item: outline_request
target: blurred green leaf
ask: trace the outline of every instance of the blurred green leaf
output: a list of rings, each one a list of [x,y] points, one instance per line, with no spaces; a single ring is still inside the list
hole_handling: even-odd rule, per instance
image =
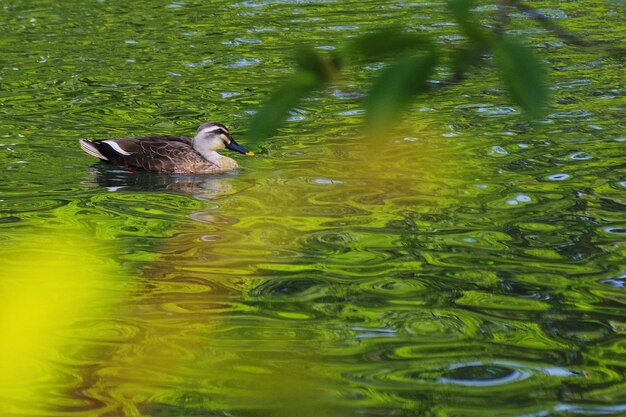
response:
[[[479,24],[472,19],[470,15],[470,10],[473,5],[473,0],[447,0],[447,7],[451,12],[455,20],[460,27],[463,33],[469,38],[472,43],[484,45],[488,43],[489,36],[485,31],[480,28]]]
[[[303,98],[309,95],[323,84],[322,80],[315,75],[310,71],[306,71],[300,70],[278,88],[258,112],[251,119],[248,130],[246,134],[246,140],[251,143],[267,138],[273,134],[291,109]]]
[[[537,118],[541,116],[548,100],[548,87],[544,75],[543,66],[535,55],[531,50],[519,43],[508,40],[499,40],[494,42],[494,47],[495,61],[501,71],[503,79],[510,92],[513,100],[529,114],[531,118]]]
[[[472,0],[448,0],[446,4],[447,8],[451,11],[457,23],[462,26],[469,20],[469,12],[473,2]]]
[[[296,49],[296,62],[300,70],[309,72],[316,76],[321,82],[328,82],[336,77],[341,68],[341,59],[337,56],[333,56],[329,55],[323,56],[311,47],[302,46]]]
[[[404,58],[385,69],[381,75],[374,83],[367,99],[367,122],[374,131],[379,131],[386,127],[396,119],[400,113],[414,97],[426,89],[428,78],[433,74],[436,58],[434,52],[422,55]]]
[[[398,56],[408,52],[413,52],[427,50],[432,51],[434,47],[430,38],[424,35],[402,31],[399,27],[390,27],[375,32],[364,34],[353,39],[348,45],[349,52],[356,53],[362,59],[369,61],[375,61],[391,57],[397,58]]]

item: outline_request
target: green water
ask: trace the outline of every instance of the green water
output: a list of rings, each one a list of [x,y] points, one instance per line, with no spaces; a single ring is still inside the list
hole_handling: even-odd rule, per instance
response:
[[[202,121],[222,121],[241,139],[251,113],[292,69],[291,49],[301,41],[326,50],[361,31],[395,22],[426,30],[444,46],[460,41],[442,2],[366,1],[90,1],[0,0],[0,412],[1,416],[513,416],[626,415],[626,191],[623,66],[597,49],[572,48],[522,17],[513,16],[511,31],[529,42],[548,63],[554,104],[544,120],[530,124],[509,102],[494,73],[486,72],[420,101],[383,137],[368,140],[362,132],[362,94],[379,67],[354,68],[343,84],[301,103],[278,134],[264,143],[242,143],[259,154],[255,158],[237,157],[243,167],[238,173],[209,177],[133,173],[100,164],[80,151],[76,140],[166,133],[191,135]],[[532,3],[572,31],[623,46],[624,14],[601,1]]]

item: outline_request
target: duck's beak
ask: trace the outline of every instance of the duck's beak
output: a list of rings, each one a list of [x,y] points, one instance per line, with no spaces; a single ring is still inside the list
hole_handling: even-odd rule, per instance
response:
[[[226,146],[227,149],[233,150],[246,155],[249,156],[253,156],[256,154],[255,153],[246,149],[246,148],[239,144],[233,139],[231,139],[231,140]]]

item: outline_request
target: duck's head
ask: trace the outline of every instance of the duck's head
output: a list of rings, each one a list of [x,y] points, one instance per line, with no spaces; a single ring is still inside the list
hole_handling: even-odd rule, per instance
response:
[[[228,129],[223,124],[214,122],[204,124],[199,127],[193,140],[194,149],[208,149],[212,151],[216,151],[222,149],[227,148],[249,156],[254,156],[254,152],[248,150],[236,142],[232,137]]]

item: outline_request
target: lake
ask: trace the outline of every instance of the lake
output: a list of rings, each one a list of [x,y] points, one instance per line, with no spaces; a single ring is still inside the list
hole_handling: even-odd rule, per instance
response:
[[[248,143],[243,139],[251,115],[294,67],[293,49],[303,43],[328,52],[359,33],[395,23],[427,32],[444,48],[463,42],[443,2],[258,0],[236,2],[191,0],[103,1],[0,0],[0,414],[7,416],[285,417],[410,416],[515,416],[626,415],[626,142],[623,64],[599,47],[579,48],[562,41],[521,14],[512,13],[510,34],[528,43],[547,64],[553,102],[546,118],[532,123],[511,103],[493,68],[474,74],[465,82],[420,98],[385,134],[372,137],[364,131],[363,96],[382,65],[351,67],[343,80],[299,103],[277,134],[264,142]],[[192,135],[206,121],[223,121],[240,143],[258,154],[254,158],[228,153],[242,164],[241,171],[215,176],[174,175],[134,172],[102,164],[80,150],[77,140],[164,134]],[[623,5],[585,0],[567,3],[541,2],[532,5],[582,37],[624,46]],[[488,25],[493,6],[482,2],[474,13]]]

